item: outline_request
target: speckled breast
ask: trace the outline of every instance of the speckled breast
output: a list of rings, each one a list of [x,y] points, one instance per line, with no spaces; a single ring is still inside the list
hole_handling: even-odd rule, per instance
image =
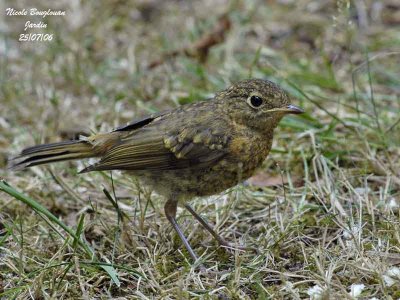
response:
[[[228,154],[215,165],[201,175],[199,179],[205,187],[196,196],[205,196],[221,192],[245,180],[254,174],[255,170],[259,168],[271,149],[272,139],[253,138],[250,139],[246,138],[236,138],[231,142],[229,154]]]
[[[262,163],[270,151],[272,139],[268,138],[234,138],[230,144],[230,148],[227,154],[213,166],[203,169],[189,169],[170,171],[166,171],[158,173],[146,174],[142,178],[146,184],[152,186],[158,193],[168,197],[174,195],[179,196],[183,199],[188,199],[198,196],[206,196],[219,193],[249,178]]]

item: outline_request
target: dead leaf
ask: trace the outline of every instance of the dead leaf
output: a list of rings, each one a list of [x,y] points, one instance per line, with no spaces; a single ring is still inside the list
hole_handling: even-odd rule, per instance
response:
[[[251,185],[258,187],[267,187],[280,186],[288,183],[288,178],[285,176],[272,176],[264,172],[260,172],[248,179],[247,182]],[[303,179],[299,176],[292,176],[291,179],[292,183],[296,186],[297,186],[301,185]],[[283,181],[282,183],[282,179],[283,177]]]

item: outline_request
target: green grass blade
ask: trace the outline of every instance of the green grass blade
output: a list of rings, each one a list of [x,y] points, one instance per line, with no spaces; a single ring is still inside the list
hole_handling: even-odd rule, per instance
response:
[[[91,257],[93,260],[97,261],[93,249],[87,244],[80,239],[79,236],[83,228],[83,218],[81,217],[78,227],[77,231],[75,232],[60,220],[42,205],[33,199],[21,193],[8,184],[5,180],[0,180],[0,190],[8,194],[18,200],[24,203],[30,207],[39,214],[43,215],[66,231],[74,240],[74,244],[81,246],[87,255]],[[120,282],[118,278],[117,273],[113,266],[109,265],[100,265],[100,267],[106,271],[112,280],[119,288]]]
[[[76,250],[78,245],[79,241],[81,241],[80,237],[83,231],[84,223],[84,219],[85,215],[82,213],[79,220],[75,235],[76,235],[77,238],[74,237],[73,244],[73,249]]]

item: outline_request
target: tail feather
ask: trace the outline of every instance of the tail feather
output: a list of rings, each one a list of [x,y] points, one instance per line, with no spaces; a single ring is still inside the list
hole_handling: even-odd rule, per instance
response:
[[[11,168],[16,169],[20,169],[27,168],[32,166],[68,160],[72,160],[79,159],[88,158],[97,156],[92,146],[89,142],[80,140],[76,140],[72,141],[67,141],[55,143],[39,145],[27,148],[22,151],[18,156],[13,159],[14,162]]]

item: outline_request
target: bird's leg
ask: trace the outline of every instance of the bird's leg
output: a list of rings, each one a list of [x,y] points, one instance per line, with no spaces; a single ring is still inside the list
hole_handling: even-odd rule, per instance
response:
[[[176,216],[177,206],[178,202],[174,200],[170,199],[166,202],[166,203],[164,207],[165,213],[167,218],[179,236],[184,245],[188,251],[190,255],[195,262],[199,259],[198,258],[196,254],[190,245],[178,224],[176,220]],[[205,269],[203,265],[200,265],[201,270]]]
[[[188,204],[185,204],[185,208],[194,216],[205,229],[211,233],[211,234],[221,245],[230,247],[228,242],[219,235],[208,222],[203,219],[200,215],[196,213],[192,207]]]
[[[244,250],[253,250],[257,251],[256,249],[248,247],[237,247],[233,246],[227,241],[218,234],[209,223],[205,220],[198,214],[197,214],[189,204],[185,204],[185,208],[193,215],[206,230],[217,240],[219,244],[228,248]]]

